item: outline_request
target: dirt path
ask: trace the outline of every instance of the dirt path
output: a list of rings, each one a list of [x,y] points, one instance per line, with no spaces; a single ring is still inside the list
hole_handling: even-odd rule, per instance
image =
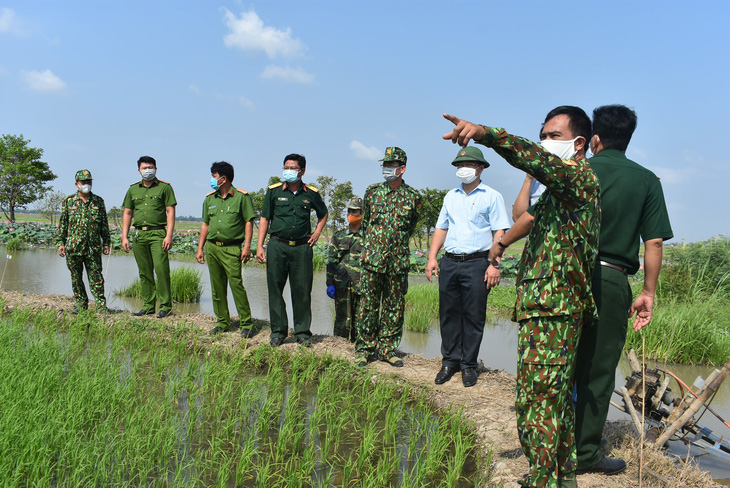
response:
[[[438,408],[463,407],[466,417],[476,426],[478,442],[486,453],[491,448],[493,453],[489,487],[518,488],[517,480],[527,471],[527,463],[518,442],[514,406],[515,378],[505,373],[481,368],[478,384],[470,388],[463,387],[459,374],[443,385],[434,385],[433,379],[440,366],[440,359],[428,359],[418,355],[404,355],[404,368],[394,368],[382,362],[371,363],[368,368],[376,378],[389,378],[404,380],[431,392],[433,404]],[[578,476],[578,485],[583,488],[626,487],[639,487],[638,478],[639,451],[626,423],[609,425],[605,434],[615,455],[627,460],[629,467],[625,473],[611,477],[590,474]],[[643,487],[663,486],[695,488],[717,487],[708,474],[691,465],[675,465],[671,459],[654,451],[644,451],[644,473],[651,472],[644,480]],[[28,295],[10,291],[2,291],[6,313],[17,307],[51,309],[59,313],[67,313],[74,306],[69,297],[57,295]],[[354,346],[340,337],[314,336],[313,349],[318,352],[354,360]],[[211,316],[197,314],[173,315],[163,320],[172,323],[181,323],[207,331],[213,328],[214,320]],[[237,348],[242,340],[240,334],[235,331],[212,337],[202,333],[197,344]],[[268,328],[263,328],[248,342],[252,348],[269,341]],[[290,336],[281,347],[293,352],[299,347]],[[129,313],[123,312],[115,315],[107,316],[108,320],[129,319]],[[138,320],[157,321],[152,317]]]

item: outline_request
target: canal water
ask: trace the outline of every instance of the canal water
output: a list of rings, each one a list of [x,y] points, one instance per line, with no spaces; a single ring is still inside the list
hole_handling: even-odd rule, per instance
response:
[[[54,249],[12,251],[12,259],[2,259],[2,281],[0,288],[27,293],[72,295],[70,277],[64,258],[59,257]],[[508,319],[494,318],[487,323],[478,358],[489,368],[502,369],[511,375],[516,373],[516,325]],[[132,255],[114,255],[102,257],[106,283],[105,288],[109,308],[137,311],[143,306],[140,300],[115,296],[113,292],[130,284],[137,278],[137,265]],[[315,272],[312,295],[312,333],[331,335],[333,330],[333,302],[326,294],[325,272]],[[244,266],[243,277],[254,318],[268,320],[268,302],[265,269],[257,266]],[[432,358],[440,356],[440,336],[437,328],[433,328],[427,333],[405,331],[400,349],[408,353],[413,353]],[[174,304],[173,311],[179,313],[192,313],[213,314],[207,265],[191,262],[171,261],[171,268],[186,266],[200,272],[203,289],[201,302],[193,304]],[[649,367],[662,366],[674,372],[688,384],[692,384],[697,376],[707,378],[714,368],[710,366],[690,366],[650,362]],[[701,465],[712,472],[714,476],[730,486],[730,463],[717,460],[711,455],[700,459]],[[726,380],[712,402],[712,408],[726,420],[730,421],[730,380]],[[730,436],[730,430],[708,412],[700,421],[719,435]],[[628,363],[623,358],[616,372],[616,388],[625,384],[625,377],[631,373]],[[629,420],[627,415],[611,407],[609,419]],[[284,293],[291,327],[292,313],[288,283]],[[428,283],[424,275],[410,275],[409,284]],[[678,396],[680,388],[673,380],[670,387]],[[233,299],[229,292],[229,305],[234,314]],[[676,448],[678,454],[685,455],[687,450]],[[623,404],[615,395],[614,402]]]

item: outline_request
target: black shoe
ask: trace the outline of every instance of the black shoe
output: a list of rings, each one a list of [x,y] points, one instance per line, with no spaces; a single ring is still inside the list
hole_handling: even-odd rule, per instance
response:
[[[277,347],[281,345],[283,343],[284,339],[285,338],[279,337],[272,337],[270,340],[270,345],[273,347]]]
[[[242,338],[248,339],[254,336],[255,334],[253,327],[248,327],[250,328],[241,328],[241,334]]]
[[[477,383],[478,375],[475,368],[467,368],[462,371],[462,379],[464,387],[469,387],[473,386]]]
[[[227,329],[223,329],[223,328],[219,326],[215,326],[210,332],[210,336],[211,334],[213,336],[223,332],[227,332]]]
[[[70,313],[73,314],[77,314],[86,309],[78,307],[79,306],[75,306],[71,309]]]
[[[139,316],[152,315],[156,312],[154,310],[148,311],[147,311],[143,309],[141,311],[135,312],[130,315],[135,316]]]
[[[297,338],[297,342],[300,346],[304,347],[311,348],[312,346],[311,338]]]
[[[369,362],[367,358],[365,357],[359,357],[355,359],[357,360],[356,361],[355,365],[360,368],[363,368],[367,366]]]
[[[435,384],[440,385],[450,380],[452,377],[459,369],[458,367],[450,366],[442,366],[442,367],[435,377]]]
[[[604,455],[600,461],[591,467],[577,470],[577,474],[592,473],[600,473],[609,476],[618,474],[622,472],[626,469],[627,465],[624,460],[609,457]]]
[[[171,314],[171,311],[160,310],[156,315],[156,318],[161,319],[166,317]]]

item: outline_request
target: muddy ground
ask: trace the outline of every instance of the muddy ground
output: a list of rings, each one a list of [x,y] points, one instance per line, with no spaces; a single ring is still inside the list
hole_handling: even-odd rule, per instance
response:
[[[517,480],[527,471],[527,463],[518,441],[514,408],[514,396],[515,378],[502,371],[481,368],[478,382],[474,387],[465,388],[458,373],[445,385],[435,385],[433,380],[440,367],[440,359],[428,359],[418,355],[403,355],[404,368],[394,368],[383,362],[374,362],[367,367],[375,380],[404,381],[431,392],[433,404],[437,408],[463,407],[467,419],[475,425],[479,444],[484,452],[493,451],[488,487],[518,488]],[[644,482],[640,485],[638,479],[640,451],[638,442],[629,422],[616,422],[607,426],[605,435],[609,442],[606,452],[627,460],[629,467],[625,473],[610,477],[592,474],[578,476],[578,485],[583,488],[626,487],[683,487],[692,488],[719,487],[708,474],[691,465],[683,464],[656,451],[644,448],[642,469]],[[214,320],[212,316],[196,314],[173,315],[165,319],[171,325],[178,323],[200,328],[202,333],[197,345],[237,348],[242,339],[237,330],[212,337],[204,333],[213,328]],[[51,309],[60,314],[68,313],[74,305],[69,297],[57,295],[30,295],[9,291],[2,291],[6,314],[17,307]],[[340,337],[314,336],[313,350],[354,361],[354,346]],[[257,324],[258,332],[247,344],[252,348],[269,341],[269,330],[264,324]],[[290,336],[281,347],[294,353],[299,347]],[[121,312],[104,318],[111,321],[129,319],[129,312]],[[158,321],[153,316],[137,320]]]

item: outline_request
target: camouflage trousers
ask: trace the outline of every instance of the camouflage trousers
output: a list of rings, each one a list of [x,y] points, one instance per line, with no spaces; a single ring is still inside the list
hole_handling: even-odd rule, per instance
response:
[[[364,269],[362,273],[359,288],[361,295],[357,324],[358,334],[355,347],[357,357],[367,357],[378,353],[381,357],[388,358],[393,356],[402,338],[404,319],[405,297],[408,286],[408,273],[381,273]]]
[[[82,309],[88,309],[88,298],[83,280],[83,269],[86,267],[90,291],[95,300],[97,309],[106,309],[106,302],[104,294],[104,279],[102,271],[102,252],[82,254],[66,254],[66,260],[67,266],[71,273],[72,287],[77,308]]]
[[[555,317],[536,317],[520,321],[520,328],[518,336],[518,359],[516,393],[516,411],[518,434],[523,451],[530,465],[529,472],[521,482],[522,486],[558,488],[564,481],[574,481],[577,461],[574,431],[574,410],[572,392],[575,367],[576,349],[583,323],[582,319],[565,316]]]
[[[334,335],[347,339],[351,342],[355,342],[357,335],[357,315],[358,307],[361,298],[360,295],[353,292],[346,287],[342,288],[336,288],[334,304],[335,308],[334,331]]]

